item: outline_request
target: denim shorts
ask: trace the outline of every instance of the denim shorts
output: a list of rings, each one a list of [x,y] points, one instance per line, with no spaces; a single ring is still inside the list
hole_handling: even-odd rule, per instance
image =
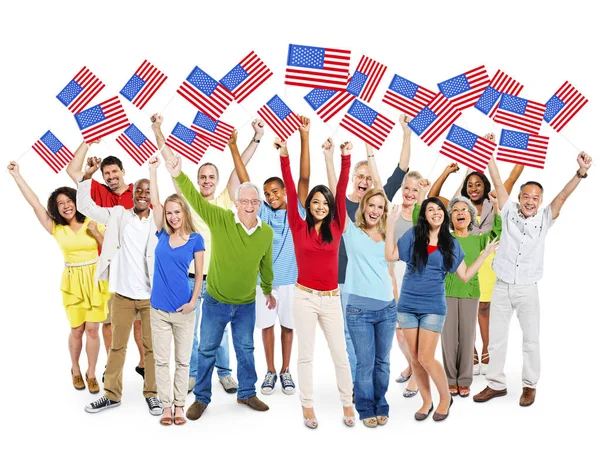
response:
[[[399,328],[420,328],[425,329],[439,333],[443,332],[442,331],[446,316],[437,314],[426,314],[412,313],[398,312],[397,317],[398,318],[397,322]]]

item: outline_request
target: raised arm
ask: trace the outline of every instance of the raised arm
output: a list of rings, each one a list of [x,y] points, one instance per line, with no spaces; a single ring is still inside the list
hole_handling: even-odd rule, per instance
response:
[[[298,209],[298,201],[296,189],[291,171],[288,152],[286,142],[281,141],[279,138],[275,138],[274,146],[279,152],[282,177],[286,188],[287,200],[287,206],[288,222],[293,233],[294,232],[299,232],[300,230],[305,228],[305,221],[300,216]]]
[[[335,202],[336,208],[336,217],[334,221],[338,224],[340,230],[344,231],[347,221],[346,198],[346,192],[349,179],[349,175],[351,162],[351,158],[350,154],[353,147],[352,142],[345,142],[340,145],[341,151],[341,165],[340,174],[336,188]]]
[[[511,171],[508,178],[504,181],[504,185],[508,194],[510,195],[512,191],[515,184],[521,175],[525,166],[516,164]]]
[[[589,170],[592,164],[592,159],[586,152],[580,152],[577,157],[577,162],[579,166],[577,172],[554,199],[551,204],[552,220],[557,218],[564,203],[577,187],[583,178],[586,178]]]
[[[300,132],[301,145],[300,158],[300,167],[297,191],[300,204],[304,206],[309,191],[310,177],[310,150],[309,143],[310,123],[310,119],[303,116],[299,116],[302,124],[299,130]]]
[[[154,222],[155,222],[157,230],[160,231],[163,227],[163,207],[160,200],[157,177],[157,170],[160,163],[159,156],[153,155],[148,162],[149,168],[150,191]]]
[[[492,156],[488,165],[489,173],[497,195],[499,209],[501,210],[509,198],[509,193],[506,188],[502,181],[494,156]],[[483,137],[495,143],[495,135],[492,133],[488,133]]]
[[[407,172],[409,167],[410,160],[411,146],[411,139],[412,131],[408,125],[408,124],[412,119],[412,117],[402,114],[399,119],[401,127],[403,131],[403,141],[400,156],[399,164],[399,168],[405,172]]]
[[[386,223],[385,250],[385,261],[390,262],[399,261],[399,256],[397,244],[394,241],[395,228],[395,224],[401,215],[401,205],[393,205],[389,211]]]
[[[336,196],[337,177],[335,171],[333,159],[334,151],[334,145],[331,136],[323,143],[322,147],[324,155],[325,162],[327,175],[328,185],[329,189],[331,190],[334,197]]]
[[[247,147],[241,155],[241,160],[245,168],[254,154],[264,134],[264,128],[265,124],[263,120],[259,119],[252,120],[252,127],[254,131],[254,135]],[[227,182],[227,190],[231,200],[235,202],[235,193],[237,189],[242,183],[238,176],[237,168],[234,168]]]
[[[431,186],[428,194],[432,197],[436,197],[441,200],[447,209],[449,201],[445,197],[440,197],[441,190],[449,175],[458,171],[460,166],[455,162],[453,162],[444,169],[442,173]]]
[[[499,239],[492,240],[488,240],[487,244],[485,248],[475,261],[467,267],[463,259],[460,264],[456,271],[456,273],[460,280],[465,283],[468,283],[477,272],[483,264],[485,260],[489,255],[495,251],[499,243]]]
[[[72,160],[68,164],[66,168],[66,172],[74,182],[76,184],[80,181],[84,174],[83,167],[86,155],[90,146],[95,143],[97,143],[101,140],[94,140],[88,145],[84,140],[80,145],[75,152]]]
[[[151,127],[154,133],[157,145],[158,148],[165,161],[173,158],[174,154],[172,150],[165,145],[165,138],[162,132],[161,125],[163,121],[163,116],[159,114],[154,114],[151,118],[152,123]],[[180,189],[174,179],[172,179],[174,188],[177,194],[181,196],[182,194]]]
[[[228,146],[230,150],[232,157],[234,165],[234,170],[236,174],[238,184],[249,182],[250,178],[245,165],[242,160],[237,145],[237,130],[234,130],[231,135],[228,141]],[[232,198],[231,195],[232,201],[235,196],[235,192]]]
[[[111,212],[111,208],[104,208],[97,205],[93,200],[91,196],[92,175],[99,169],[101,161],[99,158],[93,157],[89,158],[81,181],[78,186],[76,199],[76,203],[78,211],[86,216],[103,224],[107,224]]]
[[[489,199],[493,206],[493,222],[491,232],[483,233],[478,236],[480,241],[480,251],[483,251],[487,245],[488,239],[499,239],[501,235],[502,231],[502,220],[499,209],[497,197],[495,191],[491,191],[488,196]]]
[[[7,167],[10,174],[14,179],[19,189],[26,200],[34,210],[34,212],[40,223],[48,233],[52,234],[53,230],[53,221],[46,209],[41,203],[37,196],[27,184],[22,176],[21,176],[19,167],[17,163],[12,160]]]
[[[374,188],[378,189],[382,189],[383,185],[381,179],[376,163],[374,152],[374,149],[367,143],[365,143],[369,172],[373,180]]]

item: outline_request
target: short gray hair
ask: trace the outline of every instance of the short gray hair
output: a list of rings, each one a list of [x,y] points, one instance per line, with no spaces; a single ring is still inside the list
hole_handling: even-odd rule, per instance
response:
[[[235,201],[237,202],[239,199],[239,195],[242,189],[247,188],[252,188],[256,191],[257,195],[257,197],[260,201],[261,198],[260,193],[258,186],[251,182],[244,182],[237,187],[235,194]]]
[[[462,196],[458,196],[453,198],[449,203],[448,207],[450,226],[454,231],[454,227],[452,223],[452,210],[455,204],[461,202],[466,204],[468,208],[470,214],[471,220],[468,226],[468,231],[471,231],[474,225],[474,223],[477,218],[477,212],[472,202],[466,197]]]

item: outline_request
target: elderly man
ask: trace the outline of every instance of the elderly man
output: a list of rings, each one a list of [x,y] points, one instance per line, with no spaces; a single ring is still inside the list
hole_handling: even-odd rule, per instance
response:
[[[208,202],[194,187],[193,183],[181,170],[181,158],[166,150],[167,168],[180,188],[184,196],[210,229],[212,241],[211,257],[200,327],[200,341],[197,379],[194,389],[195,401],[187,411],[187,418],[194,421],[200,418],[211,399],[211,377],[215,361],[215,355],[226,326],[231,321],[232,336],[238,364],[237,373],[239,384],[237,402],[259,411],[265,411],[270,408],[257,398],[255,386],[257,379],[255,368],[253,334],[256,318],[255,303],[257,278],[260,272],[261,288],[266,298],[267,307],[274,308],[276,301],[271,293],[273,280],[272,259],[273,229],[260,221],[258,213],[261,202],[258,188],[253,183],[245,182],[238,187],[235,198],[236,211],[225,210]]]
[[[535,402],[536,387],[540,374],[540,354],[539,333],[540,311],[537,282],[542,278],[544,249],[547,233],[560,213],[563,204],[587,174],[592,162],[592,158],[583,152],[577,156],[578,170],[564,188],[542,212],[537,212],[543,200],[543,186],[537,182],[527,182],[521,186],[517,203],[508,200],[508,194],[502,183],[496,183],[499,179],[499,173],[493,157],[489,166],[491,176],[496,188],[502,219],[502,235],[493,266],[497,279],[492,296],[490,318],[490,339],[489,348],[490,360],[487,374],[488,386],[473,398],[475,402],[486,402],[493,398],[507,395],[506,378],[504,371],[510,323],[513,311],[516,311],[523,335],[523,360],[522,381],[523,391],[519,401],[520,406],[530,406]]]

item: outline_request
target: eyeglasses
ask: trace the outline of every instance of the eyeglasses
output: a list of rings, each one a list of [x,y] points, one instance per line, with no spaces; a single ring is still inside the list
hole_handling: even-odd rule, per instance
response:
[[[371,176],[366,176],[363,174],[355,174],[355,177],[360,181],[362,181],[366,179],[367,182],[372,182],[372,180],[373,180]]]
[[[461,209],[457,208],[453,208],[451,212],[452,214],[461,213],[467,213],[469,211],[468,208],[463,208]]]
[[[251,204],[254,206],[258,206],[261,202],[261,200],[257,199],[247,199],[243,198],[238,200],[240,204],[245,205]]]

